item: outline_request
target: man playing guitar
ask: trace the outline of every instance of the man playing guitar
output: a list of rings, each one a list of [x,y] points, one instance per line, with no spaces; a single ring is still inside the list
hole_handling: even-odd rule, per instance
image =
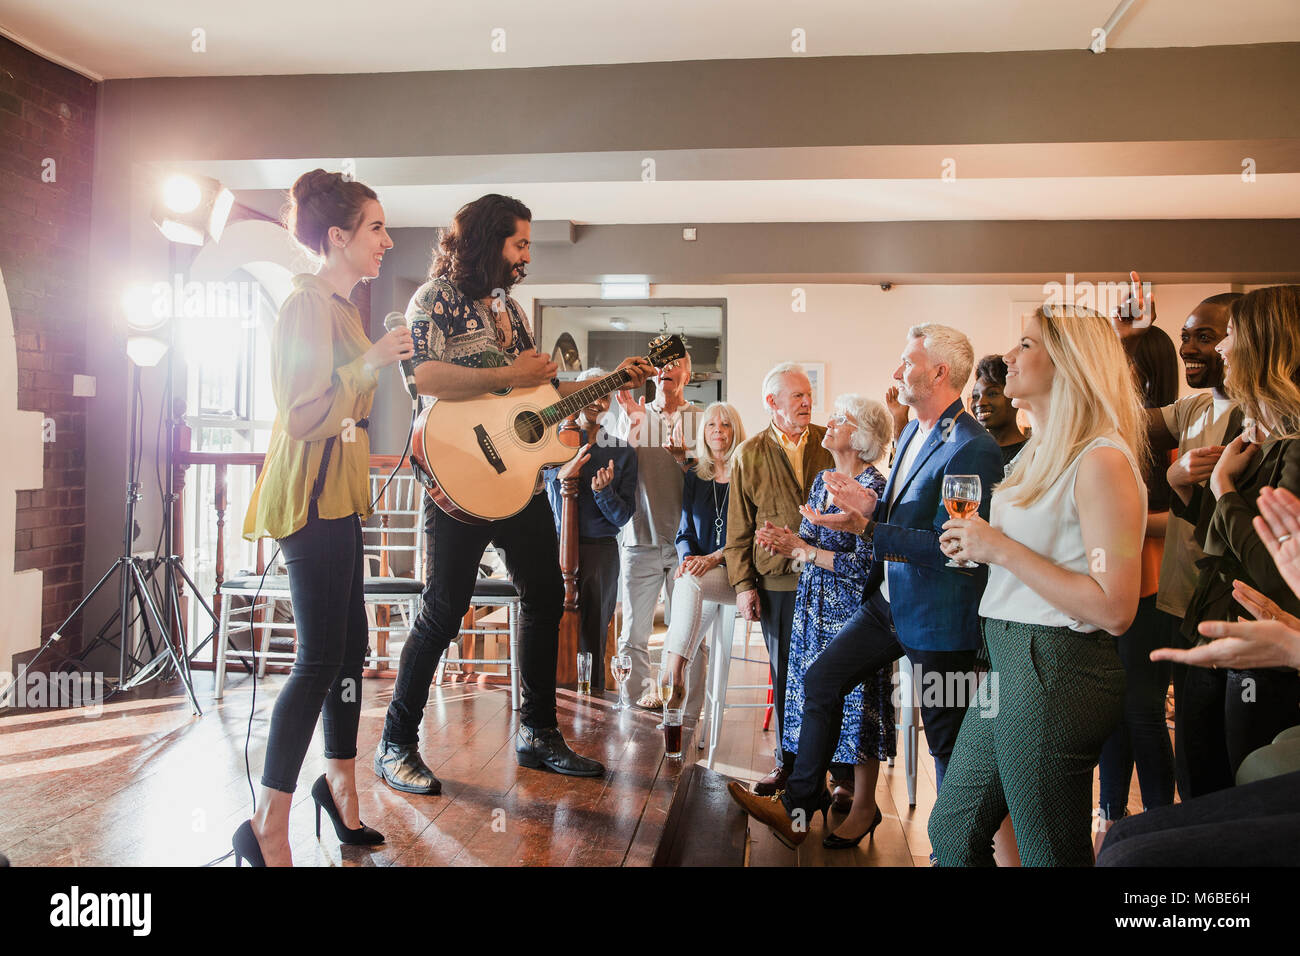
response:
[[[426,584],[419,613],[402,651],[392,700],[374,762],[375,772],[393,789],[420,794],[440,794],[441,784],[419,756],[419,731],[434,672],[445,649],[455,637],[472,596],[480,559],[489,541],[503,552],[507,568],[521,599],[521,636],[519,653],[522,699],[515,744],[518,764],[578,776],[601,776],[602,764],[571,752],[558,729],[555,702],[558,630],[564,600],[554,519],[540,486],[527,506],[512,517],[470,525],[450,516],[426,497],[424,515],[428,552]],[[441,239],[429,279],[413,296],[406,312],[415,346],[413,362],[418,392],[438,399],[466,400],[508,387],[535,387],[552,382],[562,396],[580,389],[580,382],[555,383],[557,364],[535,349],[523,310],[507,291],[523,278],[530,259],[531,212],[516,199],[491,193],[461,208]],[[620,365],[631,379],[628,387],[640,386],[655,371],[645,358],[630,358]]]

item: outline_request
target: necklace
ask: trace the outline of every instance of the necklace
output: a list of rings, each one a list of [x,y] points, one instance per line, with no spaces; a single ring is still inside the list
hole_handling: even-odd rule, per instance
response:
[[[726,506],[729,494],[729,483],[727,484],[722,497],[722,504],[719,505],[717,493],[717,481],[711,481],[711,488],[715,510],[715,547],[722,547],[726,521],[722,508]]]

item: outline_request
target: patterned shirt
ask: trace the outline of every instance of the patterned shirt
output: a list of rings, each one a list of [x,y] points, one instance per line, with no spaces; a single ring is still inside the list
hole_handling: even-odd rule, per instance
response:
[[[505,301],[510,317],[511,338],[508,346],[502,342],[492,310],[467,297],[446,278],[437,278],[427,282],[418,289],[408,304],[406,315],[414,343],[413,368],[432,359],[472,368],[498,367],[511,364],[520,353],[534,349],[531,334],[521,308],[513,298],[506,296]]]

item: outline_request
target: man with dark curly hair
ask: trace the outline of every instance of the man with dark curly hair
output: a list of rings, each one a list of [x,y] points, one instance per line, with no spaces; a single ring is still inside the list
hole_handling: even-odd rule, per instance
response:
[[[392,700],[374,762],[375,772],[393,789],[420,794],[440,794],[442,786],[419,755],[419,730],[433,675],[444,650],[455,637],[472,596],[480,559],[489,541],[501,550],[521,600],[519,663],[523,693],[515,749],[519,765],[579,776],[601,776],[604,766],[569,750],[558,728],[555,703],[558,627],[562,612],[563,588],[555,527],[548,501],[540,486],[529,504],[513,517],[480,524],[463,524],[426,499],[424,516],[428,547],[426,583],[420,611],[402,651]],[[535,387],[552,382],[563,396],[581,387],[577,382],[556,383],[557,364],[535,349],[526,317],[508,290],[524,277],[530,258],[531,211],[516,199],[491,193],[461,208],[439,242],[429,280],[416,291],[406,312],[415,346],[415,380],[419,393],[439,399],[466,400],[508,387]],[[653,370],[644,358],[625,360],[634,387],[641,385]]]

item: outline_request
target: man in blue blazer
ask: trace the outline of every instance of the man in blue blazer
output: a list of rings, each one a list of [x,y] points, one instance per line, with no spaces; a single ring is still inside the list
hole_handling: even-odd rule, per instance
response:
[[[900,366],[894,373],[900,400],[917,414],[899,438],[893,467],[882,499],[845,476],[829,474],[826,482],[841,513],[822,515],[804,508],[804,516],[819,525],[858,533],[872,542],[875,560],[866,587],[864,603],[808,670],[804,677],[805,705],[796,763],[779,801],[757,797],[738,784],[731,784],[732,795],[749,813],[769,825],[789,844],[801,842],[808,828],[791,824],[826,805],[825,778],[840,734],[844,700],[854,687],[905,653],[920,672],[944,675],[943,689],[974,687],[972,677],[981,640],[978,611],[988,569],[949,568],[937,542],[948,515],[941,497],[944,475],[979,475],[982,489],[980,515],[988,520],[992,487],[1004,477],[998,442],[962,407],[961,394],[974,364],[974,350],[965,335],[949,327],[927,323],[911,328]],[[939,786],[966,710],[965,692],[950,700],[947,692],[938,700],[922,694],[922,719]]]

